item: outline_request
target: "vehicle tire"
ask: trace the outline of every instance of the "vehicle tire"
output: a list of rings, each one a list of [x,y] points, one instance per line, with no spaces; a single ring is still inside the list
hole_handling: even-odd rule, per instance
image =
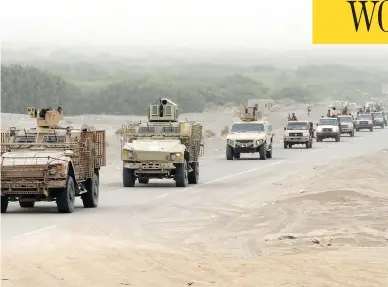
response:
[[[310,148],[312,148],[313,144],[313,140],[311,138],[310,144]]]
[[[197,162],[192,162],[191,165],[192,171],[188,173],[188,183],[191,184],[198,184],[199,176],[199,163]]]
[[[85,186],[87,192],[81,195],[81,200],[82,198],[84,208],[93,208],[97,207],[99,198],[99,178],[95,172],[92,177],[92,178],[87,180]]]
[[[24,202],[20,201],[19,200],[19,204],[21,208],[33,208],[35,205],[35,201]]]
[[[284,149],[287,149],[288,145],[287,142],[284,142]]]
[[[266,160],[267,158],[266,143],[263,143],[259,148],[260,160]]]
[[[321,140],[322,139],[318,136],[316,136],[316,142],[320,142]]]
[[[292,148],[292,144],[289,143],[288,146],[288,148]]]
[[[226,145],[226,159],[229,160],[233,160],[233,149],[230,145]]]
[[[126,187],[134,187],[135,185],[136,177],[135,179],[134,171],[131,169],[130,169],[123,167],[123,186]]]
[[[370,132],[373,132],[373,128],[374,127],[370,128]]]
[[[360,130],[361,129],[356,129],[356,132],[359,132]]]
[[[273,155],[272,142],[270,145],[270,150],[268,151],[266,151],[266,157],[270,159],[271,159]]]
[[[73,177],[70,174],[67,179],[67,182],[65,188],[63,188],[59,195],[57,199],[57,208],[60,213],[71,213],[74,211],[75,203],[75,185]]]
[[[335,139],[336,142],[339,142],[340,140],[340,135],[337,135]]]
[[[384,129],[384,125],[381,125],[381,129]]]
[[[350,134],[351,137],[354,137],[355,133],[355,131],[353,129],[352,132]]]
[[[8,206],[9,200],[7,196],[1,196],[1,213],[6,213]]]
[[[240,159],[241,154],[239,153],[234,153],[234,158],[236,159]]]
[[[186,187],[188,184],[188,172],[186,160],[184,163],[180,163],[176,165],[175,174],[176,187]]]
[[[139,178],[138,180],[140,184],[148,184],[149,182],[149,178]]]

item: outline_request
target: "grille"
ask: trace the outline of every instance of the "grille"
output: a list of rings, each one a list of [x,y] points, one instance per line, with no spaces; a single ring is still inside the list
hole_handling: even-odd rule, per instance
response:
[[[251,143],[254,141],[250,140],[237,140],[236,143],[240,143],[238,144],[245,143]]]
[[[360,121],[360,124],[368,124],[368,122],[366,121]]]
[[[334,131],[330,128],[324,128],[323,131],[330,132]]]

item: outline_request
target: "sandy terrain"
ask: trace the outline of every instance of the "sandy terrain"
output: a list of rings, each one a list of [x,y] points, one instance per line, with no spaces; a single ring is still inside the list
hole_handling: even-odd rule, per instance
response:
[[[242,160],[224,163],[224,140],[220,139],[209,140],[206,145],[211,147],[201,163],[201,185],[178,190],[167,183],[151,184],[130,189],[122,189],[119,160],[116,154],[114,132],[110,133],[110,165],[102,172],[100,206],[93,210],[78,209],[71,215],[56,214],[55,205],[49,204],[30,210],[20,210],[17,205],[2,217],[2,286],[239,286],[361,286],[388,286],[388,148],[388,132],[384,130],[373,133],[360,133],[354,138],[343,137],[340,143],[315,143],[312,150],[299,149],[283,150],[279,143],[271,161]],[[227,123],[225,114],[207,121],[208,127],[219,131]],[[281,130],[287,112],[271,115],[277,129]],[[118,125],[111,119],[105,126],[115,130]]]

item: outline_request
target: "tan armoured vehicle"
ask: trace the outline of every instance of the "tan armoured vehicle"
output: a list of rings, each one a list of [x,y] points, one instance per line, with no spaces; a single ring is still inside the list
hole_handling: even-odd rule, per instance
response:
[[[260,153],[260,160],[265,160],[268,158],[272,158],[273,151],[272,147],[274,134],[272,131],[272,125],[267,121],[261,119],[259,111],[254,107],[246,107],[242,106],[240,109],[240,121],[234,122],[229,133],[226,138],[227,142],[226,147],[226,160],[240,159],[241,153]]]
[[[83,128],[65,127],[60,124],[63,117],[63,112],[60,106],[57,110],[47,109],[38,110],[30,106],[27,111],[29,115],[37,120],[37,128],[19,130],[12,128],[7,132],[1,134],[1,212],[6,213],[9,201],[18,201],[20,206],[24,208],[32,208],[38,201],[55,201],[59,213],[73,213],[75,204],[75,197],[80,196],[85,208],[97,207],[99,195],[99,172],[101,167],[106,165],[106,154],[105,131],[96,131]]]
[[[167,98],[163,98],[158,101],[150,105],[148,111],[148,122],[142,122],[134,124],[126,124],[122,126],[122,137],[121,141],[123,168],[123,183],[124,187],[134,187],[136,180],[142,184],[147,184],[150,179],[160,179],[171,178],[175,180],[177,187],[185,187],[189,184],[197,184],[199,179],[199,158],[203,150],[203,144],[202,125],[194,122],[178,122],[178,106]]]

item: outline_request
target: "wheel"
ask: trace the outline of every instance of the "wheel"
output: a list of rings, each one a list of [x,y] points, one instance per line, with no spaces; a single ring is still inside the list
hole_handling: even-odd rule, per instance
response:
[[[149,178],[139,178],[138,181],[139,179],[139,183],[144,184],[148,184],[149,182]]]
[[[266,157],[270,159],[271,159],[273,154],[272,144],[271,142],[270,149],[271,150],[266,151]]]
[[[229,160],[233,160],[233,148],[229,145],[227,145],[226,148],[226,159]]]
[[[98,176],[95,172],[92,177],[92,178],[87,180],[85,186],[87,192],[81,195],[81,200],[82,198],[84,208],[93,208],[97,207],[99,198],[99,178]]]
[[[381,125],[381,129],[384,129],[384,125]]]
[[[309,148],[312,148],[313,144],[313,139],[311,139],[309,146]]]
[[[8,206],[9,200],[7,196],[1,196],[1,213],[6,213]]]
[[[33,208],[35,205],[35,201],[23,202],[19,201],[19,204],[21,208]]]
[[[370,128],[370,132],[373,132],[373,128],[374,127]]]
[[[176,165],[175,174],[176,187],[186,187],[188,184],[188,173],[187,164],[185,161],[184,163],[180,163]]]
[[[197,162],[192,162],[191,165],[192,171],[188,173],[188,183],[191,184],[198,184],[199,176],[199,163]]]
[[[133,187],[135,186],[135,182],[136,178],[135,179],[134,171],[131,169],[130,169],[123,167],[123,186],[126,187]]]
[[[353,129],[352,132],[350,134],[351,137],[354,137],[355,133],[355,131]]]
[[[263,143],[259,148],[260,160],[266,160],[267,158],[266,143]]]
[[[240,159],[240,153],[235,153],[234,156],[235,159]]]
[[[316,142],[320,142],[321,140],[322,139],[318,136],[316,136]]]
[[[75,185],[73,177],[70,174],[67,179],[66,185],[60,193],[58,198],[57,199],[57,208],[60,213],[71,213],[74,211],[75,203]]]
[[[359,130],[357,127],[356,132],[359,132],[360,129]]]
[[[339,142],[340,140],[340,135],[337,135],[335,139],[336,142]]]
[[[287,142],[284,142],[284,149],[287,149],[287,145],[288,146]]]

